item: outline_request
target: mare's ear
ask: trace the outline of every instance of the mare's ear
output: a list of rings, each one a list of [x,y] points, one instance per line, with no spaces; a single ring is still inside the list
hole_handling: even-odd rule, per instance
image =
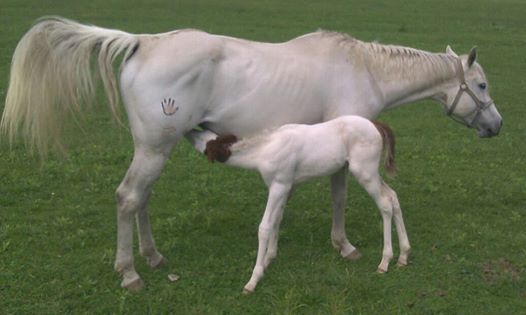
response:
[[[476,60],[477,56],[477,48],[475,45],[470,51],[468,57],[468,67],[471,67]]]
[[[446,53],[453,56],[458,57],[458,56],[452,49],[448,44],[446,48]]]

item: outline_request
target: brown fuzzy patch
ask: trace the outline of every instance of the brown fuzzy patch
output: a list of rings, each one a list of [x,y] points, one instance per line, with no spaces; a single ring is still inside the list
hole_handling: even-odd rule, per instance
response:
[[[218,161],[222,163],[227,161],[231,154],[230,147],[233,143],[237,142],[237,137],[233,135],[222,135],[213,140],[206,142],[206,148],[204,152],[210,162]]]
[[[499,258],[499,259],[488,262],[482,264],[480,268],[482,272],[482,276],[486,282],[491,283],[495,283],[505,278],[511,278],[511,280],[516,281],[520,279],[520,270],[515,266],[511,262],[505,258]]]

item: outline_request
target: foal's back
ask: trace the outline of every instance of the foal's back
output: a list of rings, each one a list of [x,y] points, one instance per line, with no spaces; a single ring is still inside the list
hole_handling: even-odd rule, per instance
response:
[[[291,181],[298,183],[314,177],[331,175],[349,163],[362,151],[380,156],[380,152],[382,148],[382,138],[373,123],[367,119],[357,116],[344,116],[327,122],[313,125],[293,124],[286,125],[268,134],[267,138],[236,152],[236,148],[243,148],[243,143],[234,146],[230,164],[241,166],[239,162],[248,159],[256,162],[254,166],[261,172],[264,178],[282,177],[276,179]],[[357,159],[363,159],[361,155]]]

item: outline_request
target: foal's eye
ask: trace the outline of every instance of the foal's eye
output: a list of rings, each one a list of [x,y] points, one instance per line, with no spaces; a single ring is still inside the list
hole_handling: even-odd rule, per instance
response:
[[[485,90],[487,87],[486,83],[481,83],[478,85],[480,89]]]

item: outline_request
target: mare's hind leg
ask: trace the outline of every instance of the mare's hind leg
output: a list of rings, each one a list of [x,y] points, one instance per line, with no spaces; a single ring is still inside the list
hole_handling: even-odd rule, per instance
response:
[[[145,258],[147,263],[150,267],[155,268],[160,266],[164,264],[167,260],[157,251],[150,224],[149,219],[147,203],[151,192],[148,192],[147,200],[144,206],[139,209],[136,215],[136,220],[138,229],[139,247],[139,251],[141,256]]]
[[[345,229],[345,211],[347,195],[347,168],[344,167],[340,170],[331,176],[331,194],[333,202],[333,217],[331,235],[332,244],[340,253],[342,257],[348,260],[355,260],[360,258],[361,254],[348,240]]]
[[[152,150],[142,147],[136,147],[134,157],[125,177],[119,186],[116,193],[118,203],[117,212],[118,235],[117,236],[117,251],[114,269],[121,274],[123,278],[121,285],[124,288],[135,290],[141,289],[143,285],[142,280],[135,270],[133,260],[133,221],[135,214],[140,219],[147,215],[145,211],[151,187],[154,182],[159,176],[169,154],[170,148],[164,151]],[[149,226],[143,221],[139,224],[144,234],[152,234]],[[142,238],[143,242],[150,242],[150,247],[156,252],[153,243],[153,238],[147,236]],[[140,210],[143,214],[138,214]]]

